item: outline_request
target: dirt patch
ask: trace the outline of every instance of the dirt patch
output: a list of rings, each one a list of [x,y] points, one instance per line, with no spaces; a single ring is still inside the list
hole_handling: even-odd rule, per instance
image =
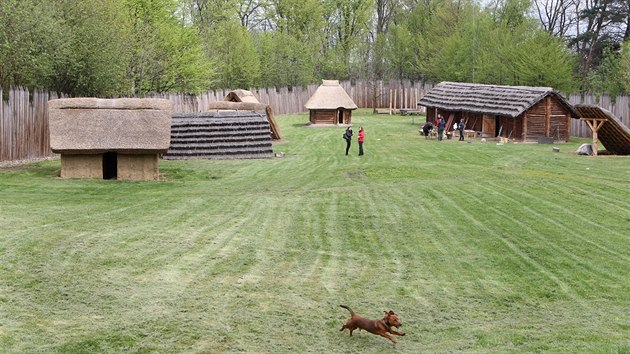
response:
[[[20,169],[24,168],[29,164],[38,162],[51,160],[55,160],[60,159],[58,155],[48,157],[18,160],[6,161],[0,161],[0,168],[5,169]]]

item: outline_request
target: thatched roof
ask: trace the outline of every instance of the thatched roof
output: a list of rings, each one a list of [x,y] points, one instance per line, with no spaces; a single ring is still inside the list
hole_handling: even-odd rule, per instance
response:
[[[223,101],[237,102],[260,103],[258,99],[256,98],[252,92],[247,90],[238,89],[232,91],[227,94]]]
[[[206,108],[208,111],[233,110],[242,111],[246,110],[252,111],[263,112],[266,116],[269,123],[271,127],[272,138],[276,140],[281,139],[281,133],[278,125],[275,120],[271,106],[263,103],[253,102],[240,102],[218,101],[210,102]]]
[[[346,92],[340,85],[338,80],[323,80],[323,82],[305,104],[305,106],[308,110],[327,109],[336,109],[341,108],[353,110],[358,108],[357,106]]]
[[[238,159],[269,158],[273,157],[272,142],[269,123],[264,112],[248,111],[228,111],[223,110],[214,112],[178,113],[174,113],[171,134],[171,145],[168,151],[162,158],[166,159]]]
[[[624,155],[630,155],[630,129],[623,124],[613,113],[601,107],[594,105],[584,105],[581,104],[574,106],[580,118],[604,120],[606,121],[598,131],[598,140],[602,143],[606,150],[615,154]]]
[[[418,105],[450,111],[461,111],[511,117],[517,117],[549,95],[558,99],[562,105],[566,107],[572,116],[578,116],[574,108],[566,99],[552,88],[548,87],[504,86],[449,82],[442,82],[429,91],[425,96],[418,101]]]
[[[169,148],[171,121],[172,103],[166,99],[143,99],[131,98],[109,99],[85,98],[54,99],[48,102],[49,113],[50,148],[56,153],[99,153],[108,151],[141,153],[148,152],[164,152]]]

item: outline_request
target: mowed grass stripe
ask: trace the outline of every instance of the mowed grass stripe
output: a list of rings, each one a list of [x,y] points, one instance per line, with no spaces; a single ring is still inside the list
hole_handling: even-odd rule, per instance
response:
[[[603,238],[596,239],[600,242],[595,242],[588,238],[583,236],[584,226],[579,223],[566,223],[564,218],[566,209],[558,210],[555,213],[553,209],[543,206],[544,210],[538,211],[527,205],[540,205],[543,203],[537,203],[544,198],[536,197],[534,203],[528,203],[521,192],[518,200],[507,194],[513,191],[503,188],[506,194],[502,194],[504,199],[518,205],[532,217],[532,223],[525,223],[505,213],[505,217],[513,219],[513,221],[522,225],[521,227],[530,229],[528,231],[537,232],[533,228],[538,228],[542,229],[539,233],[542,239],[549,239],[555,243],[555,248],[557,252],[565,252],[575,257],[581,254],[588,254],[592,256],[596,255],[587,245],[604,252],[599,256],[602,260],[614,255],[614,260],[625,262],[630,260],[627,255],[605,246],[608,242],[607,238],[610,236],[610,230],[599,225]],[[555,208],[557,205],[552,203],[549,194],[544,194],[549,206]],[[574,216],[593,224],[590,219],[583,218],[578,213]],[[584,266],[589,263],[593,266],[601,265],[601,262],[594,262],[584,262]],[[530,194],[526,198],[531,200],[534,194]],[[537,223],[533,222],[536,220],[541,220],[545,222]],[[557,231],[550,229],[551,224]],[[609,272],[602,272],[601,277]],[[549,234],[555,235],[549,238]],[[540,193],[545,193],[544,189]],[[587,250],[591,252],[584,252]]]
[[[493,190],[503,190],[507,193],[514,195],[512,199],[514,203],[528,205],[532,208],[536,206],[542,209],[539,215],[553,215],[557,218],[545,217],[549,222],[556,223],[566,230],[580,230],[576,235],[584,235],[584,230],[589,230],[594,234],[607,235],[603,238],[598,238],[598,246],[617,256],[628,257],[630,254],[624,255],[606,246],[609,238],[613,236],[612,242],[630,242],[622,228],[612,227],[608,224],[601,221],[605,219],[608,223],[625,225],[623,214],[628,209],[615,207],[603,211],[590,203],[593,199],[570,193],[569,189],[562,193],[553,193],[545,188],[536,188],[537,192],[526,192],[520,189],[513,189],[497,184],[491,184]],[[614,215],[620,212],[623,213],[618,217],[602,218],[602,215]],[[573,210],[582,209],[582,213]],[[569,204],[564,207],[561,202]],[[571,222],[566,222],[562,220],[571,220]]]
[[[505,188],[505,194],[501,194],[497,199],[507,201],[519,206],[510,213],[504,212],[505,208],[489,207],[492,211],[503,219],[520,228],[523,232],[517,237],[506,235],[519,249],[527,250],[530,259],[537,259],[536,263],[539,270],[544,269],[563,289],[567,290],[566,282],[575,277],[576,269],[565,269],[554,267],[553,264],[564,264],[568,263],[579,265],[578,269],[586,281],[593,276],[592,272],[598,272],[597,277],[614,277],[610,280],[619,280],[606,269],[601,267],[601,263],[578,256],[584,253],[584,248],[573,250],[566,250],[567,245],[565,233],[572,230],[564,227],[559,227],[560,235],[549,229],[547,225],[556,225],[556,220],[535,211],[524,202],[522,198],[518,201],[509,196],[511,189]],[[491,188],[480,184],[478,188],[487,189],[487,193],[496,192],[499,188]],[[571,263],[560,257],[560,255],[571,258]],[[538,263],[543,260],[547,266]],[[560,273],[564,280],[560,282]],[[564,276],[568,272],[572,274]],[[516,214],[515,211],[522,211]],[[574,281],[573,286],[577,285]]]

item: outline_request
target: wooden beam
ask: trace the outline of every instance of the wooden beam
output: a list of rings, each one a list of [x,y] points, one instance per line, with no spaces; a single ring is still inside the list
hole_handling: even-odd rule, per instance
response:
[[[551,127],[551,115],[552,111],[551,106],[552,105],[551,96],[547,96],[546,100],[545,101],[545,122],[544,120],[545,128],[545,135],[546,137],[550,137],[551,131],[550,133]]]
[[[598,131],[603,125],[606,121],[606,119],[599,118],[581,118],[581,120],[585,122],[589,127],[592,131],[593,135],[593,156],[597,156],[598,154]]]
[[[526,112],[523,116],[523,128],[521,141],[524,142],[526,142],[527,136],[527,124],[528,116]]]

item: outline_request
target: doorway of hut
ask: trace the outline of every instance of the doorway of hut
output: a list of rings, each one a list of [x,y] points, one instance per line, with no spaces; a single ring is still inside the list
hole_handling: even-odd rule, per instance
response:
[[[117,179],[117,152],[107,152],[103,154],[102,165],[103,179]]]
[[[337,120],[338,124],[344,124],[344,119],[343,121],[344,115],[343,111],[342,109],[338,109],[337,112]]]
[[[484,114],[482,120],[482,128],[481,137],[486,138],[492,138],[496,137],[498,133],[498,129],[501,127],[497,123],[497,116]]]

